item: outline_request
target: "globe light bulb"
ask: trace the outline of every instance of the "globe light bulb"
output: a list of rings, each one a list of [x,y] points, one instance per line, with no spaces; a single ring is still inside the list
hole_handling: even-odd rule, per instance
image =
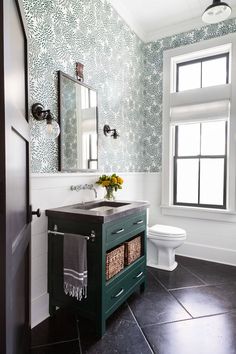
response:
[[[47,121],[45,134],[47,138],[51,139],[55,139],[59,136],[60,132],[60,128],[58,124],[55,120],[52,120],[48,122]]]
[[[59,136],[60,132],[60,128],[57,122],[53,119],[52,119],[48,121],[45,119],[41,124],[40,129],[42,136],[50,140],[54,140],[55,139]]]

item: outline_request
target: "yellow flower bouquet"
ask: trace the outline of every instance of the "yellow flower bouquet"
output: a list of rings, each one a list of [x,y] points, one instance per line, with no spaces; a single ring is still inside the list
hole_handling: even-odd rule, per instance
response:
[[[104,198],[110,200],[115,199],[114,195],[113,193],[119,189],[122,189],[123,179],[119,176],[115,174],[110,175],[112,176],[107,175],[103,175],[99,177],[98,181],[96,181],[96,184],[98,184],[106,188],[106,194]]]

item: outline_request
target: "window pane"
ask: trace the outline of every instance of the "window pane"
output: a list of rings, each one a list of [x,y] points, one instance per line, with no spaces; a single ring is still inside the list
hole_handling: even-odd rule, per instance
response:
[[[178,159],[177,162],[177,190],[176,199],[177,203],[194,203],[194,204],[198,203],[198,178],[199,160],[197,159]]]
[[[200,162],[200,203],[202,204],[219,205],[223,205],[223,196],[224,174],[224,159],[201,159]]]
[[[89,90],[85,87],[84,86],[80,86],[81,94],[81,109],[85,109],[89,108],[89,98],[88,93],[89,95]]]
[[[219,121],[217,122],[212,122],[202,123],[201,144],[201,154],[204,155],[224,155],[225,153],[225,132],[226,122],[224,121]]]
[[[184,124],[178,126],[178,156],[195,156],[200,154],[200,124]]]
[[[213,59],[208,61],[203,61],[202,64],[202,87],[207,87],[217,85],[226,84],[227,82],[227,76],[226,61],[227,63],[226,57],[222,57],[224,58]]]
[[[95,107],[97,106],[96,91],[90,90],[90,107]]]
[[[178,91],[190,90],[191,89],[200,88],[201,86],[201,63],[193,63],[195,64],[191,64],[183,65],[179,66],[179,75],[178,80],[179,78],[178,87]]]

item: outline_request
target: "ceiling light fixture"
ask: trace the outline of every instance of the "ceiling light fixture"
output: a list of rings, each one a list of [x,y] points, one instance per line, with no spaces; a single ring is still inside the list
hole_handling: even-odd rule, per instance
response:
[[[230,6],[226,3],[221,1],[222,0],[213,0],[213,1],[212,5],[208,6],[204,13],[203,12],[202,18],[203,22],[207,23],[208,24],[212,24],[220,22],[226,20],[230,15],[232,10]]]

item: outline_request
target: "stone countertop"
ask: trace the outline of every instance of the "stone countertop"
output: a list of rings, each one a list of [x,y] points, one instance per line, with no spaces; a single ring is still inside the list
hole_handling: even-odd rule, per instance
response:
[[[62,218],[64,219],[71,220],[86,221],[94,223],[106,223],[127,216],[131,215],[137,212],[142,212],[150,206],[150,203],[146,201],[119,201],[121,200],[114,201],[98,200],[90,202],[74,204],[61,207],[53,209],[46,210],[46,215],[50,217]],[[92,210],[92,208],[102,207],[100,206],[106,206],[111,208],[108,210]],[[120,206],[116,206],[120,204]]]

